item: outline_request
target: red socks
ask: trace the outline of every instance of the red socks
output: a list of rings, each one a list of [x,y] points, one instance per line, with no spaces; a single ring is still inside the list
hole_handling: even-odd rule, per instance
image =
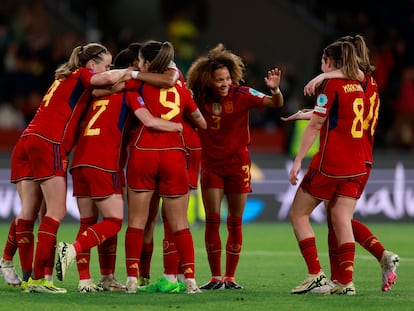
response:
[[[34,233],[33,235],[34,221],[32,220],[18,219],[17,223],[15,226],[15,238],[17,242],[21,266],[22,267],[23,279],[26,282],[31,275],[34,253]],[[12,225],[10,229],[12,229]]]
[[[76,260],[79,277],[80,280],[86,280],[91,278],[90,271],[90,249],[88,249],[81,252],[77,253]],[[96,223],[97,221],[97,217],[93,216],[92,217],[82,218],[80,220],[80,226],[77,235],[76,239],[78,239],[85,230]]]
[[[83,251],[91,248],[95,246],[103,243],[106,239],[115,235],[119,232],[122,226],[122,219],[116,218],[105,218],[100,222],[95,224],[87,228],[77,239],[73,244],[77,254]]]
[[[101,275],[115,275],[115,270],[117,250],[118,235],[116,233],[115,235],[105,240],[102,244],[98,245],[98,253],[100,268]]]
[[[299,241],[299,247],[308,269],[308,273],[311,274],[316,274],[320,272],[321,268],[319,260],[316,246],[316,242],[314,237],[312,237]]]
[[[189,229],[184,229],[178,231],[174,233],[174,238],[177,250],[179,254],[179,259],[185,278],[195,278],[195,265],[194,246],[192,237],[191,233]]]
[[[140,257],[140,267],[139,276],[141,276],[145,278],[150,278],[150,270],[151,262],[153,251],[154,245],[152,240],[150,243],[143,243],[143,245]]]
[[[138,277],[140,257],[143,243],[144,230],[130,227],[127,227],[125,238],[126,266],[127,277]]]
[[[338,255],[340,275],[338,276],[338,280],[341,284],[345,285],[352,281],[353,277],[354,262],[355,250],[355,243],[344,243],[338,247]]]
[[[329,227],[328,236],[329,257],[330,258],[331,280],[338,280],[340,272],[339,269],[339,263],[338,248],[336,236],[332,227]]]
[[[242,217],[234,217],[228,216],[227,219],[228,237],[226,245],[226,272],[225,277],[234,277],[236,268],[238,264],[240,256],[242,245]]]
[[[219,214],[206,214],[205,231],[205,243],[209,264],[212,276],[221,276],[221,254],[222,248],[220,235],[219,231],[221,218]]]
[[[375,257],[380,263],[382,256],[385,249],[377,238],[370,230],[366,225],[356,220],[352,220],[352,227],[355,239],[356,243],[357,242]]]
[[[174,234],[171,229],[167,220],[164,216],[163,218],[164,231],[163,248],[163,258],[164,270],[164,274],[177,274],[179,267],[179,256],[174,239]]]
[[[54,257],[56,241],[56,236],[60,223],[52,218],[48,216],[44,216],[42,221],[39,227],[37,238],[38,240],[36,249],[36,253],[34,261],[33,271],[34,279],[39,279],[44,278],[45,274],[45,268],[50,262],[50,258]]]
[[[7,260],[12,261],[15,254],[17,250],[16,229],[16,223],[17,219],[13,219],[10,226],[6,243],[3,254],[3,259]]]

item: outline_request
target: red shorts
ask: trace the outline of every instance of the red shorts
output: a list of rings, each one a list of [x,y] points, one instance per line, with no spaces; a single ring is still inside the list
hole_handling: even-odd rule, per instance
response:
[[[73,196],[78,197],[90,197],[96,199],[105,198],[113,194],[123,194],[122,190],[123,184],[122,180],[123,176],[123,173],[115,172],[117,173],[104,171],[100,169],[89,167],[76,167],[70,171],[72,175],[73,185]]]
[[[246,193],[251,192],[251,177],[250,172],[251,162],[249,152],[245,149],[244,149],[232,157],[218,161],[210,160],[202,160],[201,167],[201,185],[202,189],[215,188],[224,189],[224,193]]]
[[[187,167],[188,172],[189,182],[190,189],[197,189],[198,185],[199,175],[200,171],[201,155],[201,149],[197,149],[193,150],[188,150]]]
[[[189,190],[189,184],[186,163],[186,154],[180,150],[140,150],[132,147],[128,162],[127,171],[127,183],[129,188],[136,191],[140,191],[157,190],[161,196],[180,196],[186,194]]]
[[[302,189],[310,194],[314,197],[323,200],[331,200],[335,196],[343,196],[350,197],[358,200],[362,193],[363,189],[362,184],[364,180],[365,175],[349,178],[336,178],[328,177],[322,174],[318,170],[311,168],[309,168],[304,177],[300,185]]]
[[[53,143],[37,135],[28,135],[26,136],[20,137],[13,151],[11,159],[11,182],[14,183],[21,180],[30,179],[37,181],[48,179],[55,176],[61,176],[66,177],[67,173],[68,160],[65,152],[61,144]]]
[[[365,176],[364,174],[364,178],[362,182],[362,190],[363,192],[365,188],[369,178],[372,167],[373,166],[368,166],[366,167],[367,173]]]

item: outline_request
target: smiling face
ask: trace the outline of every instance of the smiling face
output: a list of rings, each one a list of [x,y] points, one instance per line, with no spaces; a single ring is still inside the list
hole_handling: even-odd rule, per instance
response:
[[[212,92],[214,97],[217,99],[222,99],[222,98],[227,96],[231,85],[232,83],[231,77],[229,71],[227,67],[223,67],[216,69],[213,73],[212,79],[210,82],[210,88]]]

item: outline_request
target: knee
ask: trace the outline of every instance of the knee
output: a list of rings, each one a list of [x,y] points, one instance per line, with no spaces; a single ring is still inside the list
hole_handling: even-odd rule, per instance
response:
[[[292,207],[289,213],[289,219],[291,223],[292,224],[293,224],[297,223],[300,217],[298,216],[300,215],[293,206]]]

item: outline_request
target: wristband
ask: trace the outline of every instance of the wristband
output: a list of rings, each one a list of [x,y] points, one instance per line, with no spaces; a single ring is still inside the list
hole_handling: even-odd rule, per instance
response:
[[[271,90],[271,94],[274,95],[276,95],[280,93],[281,92],[279,87],[277,88],[275,89],[277,90],[271,89],[269,90]]]
[[[131,78],[133,79],[137,79],[139,72],[140,71],[138,71],[134,70],[136,71],[131,71]]]

